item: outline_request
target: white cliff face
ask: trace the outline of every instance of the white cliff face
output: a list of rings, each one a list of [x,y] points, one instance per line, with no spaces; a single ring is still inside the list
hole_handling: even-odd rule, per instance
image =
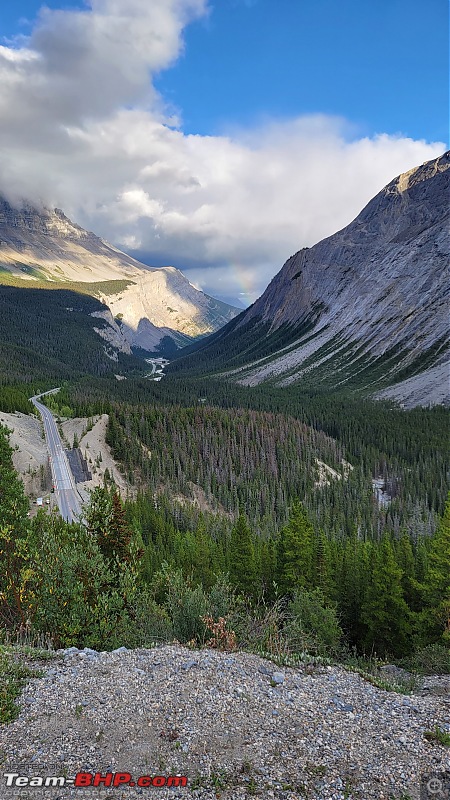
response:
[[[92,282],[130,278],[138,274],[144,267],[135,260],[69,220],[59,209],[51,210],[44,208],[39,209],[26,205],[19,209],[14,208],[5,200],[0,197],[0,264],[22,278],[28,277],[23,267],[37,270],[49,280],[67,280]]]
[[[100,328],[94,327],[94,330],[112,346],[116,350],[127,354],[131,354],[131,348],[129,342],[123,334],[120,327],[114,319],[109,309],[104,311],[91,312],[90,316],[104,319],[109,326]]]
[[[228,322],[236,315],[237,310],[206,295],[193,287],[180,271],[172,267],[168,267],[147,271],[142,270],[140,275],[133,278],[133,284],[114,296],[110,294],[104,298],[115,316],[122,315],[123,321],[136,334],[135,339],[141,322],[147,320],[154,326],[170,332],[177,331],[187,336],[193,337],[212,332]]]
[[[311,248],[305,248],[290,258],[262,295],[242,317],[236,329],[252,320],[269,324],[271,333],[285,324],[295,329],[308,320],[313,326],[298,341],[262,360],[235,372],[242,383],[251,385],[278,376],[280,385],[295,384],[318,367],[335,375],[335,384],[343,384],[361,368],[363,358],[366,364],[396,354],[386,367],[385,382],[394,384],[401,371],[408,368],[421,373],[420,381],[401,381],[396,389],[383,395],[407,400],[407,404],[448,401],[448,371],[445,366],[448,341],[448,300],[450,287],[448,261],[450,239],[448,221],[450,153],[399,176],[381,191],[349,226]]]
[[[115,318],[120,315],[127,341],[145,348],[154,349],[162,338],[168,335],[183,342],[185,337],[194,337],[216,331],[239,313],[235,308],[212,298],[192,286],[182,273],[173,267],[153,268],[147,267],[93,234],[72,223],[60,210],[38,209],[29,205],[17,210],[0,197],[0,265],[17,277],[32,282],[36,280],[91,283],[120,280],[129,282],[119,288],[112,286],[97,287],[96,292],[111,309]]]

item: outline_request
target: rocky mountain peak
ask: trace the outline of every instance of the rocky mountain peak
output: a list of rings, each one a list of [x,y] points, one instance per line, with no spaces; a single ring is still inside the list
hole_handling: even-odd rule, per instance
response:
[[[15,208],[4,197],[0,197],[0,267],[20,281],[44,281],[50,289],[60,282],[70,282],[95,284],[92,291],[108,305],[114,316],[120,320],[128,345],[137,345],[144,349],[155,350],[162,338],[169,336],[178,344],[185,344],[193,337],[214,332],[236,316],[238,309],[209,297],[194,287],[178,268],[172,267],[153,268],[146,266],[70,220],[61,209],[39,208],[27,203]]]
[[[402,399],[408,404],[442,402],[448,398],[448,369],[447,364],[449,275],[448,271],[449,235],[448,216],[450,152],[396,177],[378,193],[348,226],[310,248],[304,248],[289,259],[261,296],[239,319],[234,336],[253,325],[260,340],[266,339],[265,358],[248,360],[235,374],[242,383],[252,385],[270,379],[282,386],[309,380],[316,384],[329,381],[333,386],[357,384],[363,388],[387,386],[404,377],[403,385],[385,390],[384,394]],[[280,329],[285,330],[288,344],[279,351]],[[269,354],[271,335],[276,343]]]
[[[438,173],[445,172],[450,166],[450,151],[448,151],[436,159],[429,161],[402,174],[401,174],[385,187],[385,192],[388,193],[394,186],[399,194],[400,194],[410,189],[414,186],[424,181],[435,177]]]

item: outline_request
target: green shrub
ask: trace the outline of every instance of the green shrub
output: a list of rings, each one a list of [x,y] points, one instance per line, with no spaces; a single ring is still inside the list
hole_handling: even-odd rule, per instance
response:
[[[434,729],[430,730],[424,731],[424,737],[430,742],[435,744],[439,744],[446,747],[450,747],[450,734],[445,730],[436,725]]]
[[[326,605],[322,592],[318,589],[311,590],[298,590],[288,605],[286,611],[286,620],[282,630],[284,636],[289,640],[293,652],[307,652],[319,655],[332,655],[338,652],[343,633],[339,623],[335,606]]]
[[[247,598],[240,596],[229,621],[229,628],[235,631],[238,648],[258,653],[266,653],[279,658],[292,654],[288,640],[282,635],[281,630],[285,620],[285,602],[279,598],[274,604],[269,604],[262,598],[255,605]]]
[[[160,571],[154,574],[150,587],[154,600],[164,608],[172,624],[174,637],[181,643],[186,643],[194,640],[199,644],[203,642],[206,629],[205,625],[201,618],[206,615],[208,608],[207,598],[201,586],[194,586],[190,580],[183,577],[182,571],[175,569],[164,563]]]
[[[57,516],[36,522],[31,584],[34,590],[29,593],[29,613],[35,629],[51,636],[56,646],[87,646],[97,649],[112,649],[123,644],[134,624],[132,611],[137,592],[137,576],[129,564],[110,564],[103,555],[96,540],[80,525],[67,525]]]
[[[183,643],[194,642],[200,646],[204,644],[207,628],[204,619],[209,618],[216,622],[221,618],[228,618],[237,601],[233,588],[229,585],[227,576],[219,575],[209,592],[205,592],[202,586],[195,585],[191,579],[183,576],[182,571],[164,563],[159,571],[153,576],[149,589],[149,598],[142,600],[139,619],[144,626],[148,636],[153,625],[153,630],[159,629],[158,639],[166,639],[174,638]],[[232,631],[232,625],[228,624],[227,629]],[[145,621],[148,612],[151,616]]]
[[[227,575],[221,574],[216,579],[207,596],[208,608],[208,613],[216,620],[221,617],[228,617],[232,612],[235,607],[237,602],[235,590],[230,584]]]
[[[149,647],[156,643],[173,641],[174,637],[172,622],[166,609],[158,604],[145,592],[138,597],[134,610],[135,620],[135,627],[132,635],[128,637],[124,644],[129,647]]]
[[[450,674],[450,649],[444,645],[439,643],[435,643],[424,647],[413,654],[410,658],[406,659],[401,662],[406,669],[425,675],[437,675]]]
[[[12,722],[18,715],[19,709],[15,702],[27,680],[33,677],[38,677],[41,673],[37,671],[29,669],[26,665],[16,661],[7,649],[0,647],[0,724],[6,724]]]

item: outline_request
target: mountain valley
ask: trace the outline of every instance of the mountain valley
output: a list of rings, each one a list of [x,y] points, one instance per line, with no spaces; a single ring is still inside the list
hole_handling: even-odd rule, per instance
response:
[[[239,315],[200,294],[173,268],[148,270],[71,223],[60,212],[12,211],[0,249],[3,256],[0,290],[0,626],[6,639],[60,648],[90,668],[99,656],[104,662],[175,640],[189,648],[186,671],[198,663],[198,652],[225,651],[224,664],[238,649],[317,681],[316,670],[341,669],[350,692],[361,679],[363,703],[370,683],[379,691],[414,692],[427,675],[450,675],[449,616],[450,502],[446,502],[448,469],[448,410],[445,405],[446,343],[445,207],[448,155],[393,180],[346,229],[290,258],[257,302]],[[69,459],[81,512],[63,516],[60,487],[51,469],[56,455]],[[42,399],[56,422],[50,451],[29,397],[49,391]],[[421,726],[416,730],[413,746],[427,758],[431,747]],[[340,714],[356,705],[336,697],[333,686],[325,697]],[[9,722],[18,714],[13,702],[0,700],[0,719]],[[169,362],[144,348],[165,345],[168,336],[173,344]],[[171,721],[158,727],[177,743],[179,728]],[[199,314],[205,330],[234,317],[206,338],[199,339]],[[279,692],[275,668],[269,684],[271,709]],[[398,782],[399,790],[409,790],[414,773]],[[74,717],[81,724],[90,709],[84,707]],[[393,679],[382,669],[393,660]]]

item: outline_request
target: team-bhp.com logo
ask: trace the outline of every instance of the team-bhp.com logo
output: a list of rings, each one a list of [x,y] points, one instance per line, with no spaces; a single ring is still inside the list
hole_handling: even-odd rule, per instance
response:
[[[7,787],[55,787],[73,786],[82,788],[89,787],[114,787],[123,786],[148,788],[169,787],[187,787],[187,780],[186,776],[164,776],[158,775],[154,776],[144,775],[134,778],[129,772],[110,772],[102,773],[78,772],[73,779],[62,776],[24,776],[17,773],[4,773]]]

